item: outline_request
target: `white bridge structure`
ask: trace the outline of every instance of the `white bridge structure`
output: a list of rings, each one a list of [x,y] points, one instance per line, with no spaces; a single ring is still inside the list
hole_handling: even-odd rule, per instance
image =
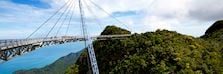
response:
[[[86,39],[82,36],[63,36],[59,37],[54,37],[42,38],[26,39],[14,39],[4,40],[0,40],[0,59],[8,61],[6,60],[8,60],[14,57],[22,54],[25,53],[29,52],[41,47],[53,45],[60,44],[68,43],[73,42],[79,41],[83,41]],[[131,36],[130,34],[127,34],[123,35],[107,35],[93,36],[88,39],[95,40],[101,40],[114,39],[118,39],[125,38]]]

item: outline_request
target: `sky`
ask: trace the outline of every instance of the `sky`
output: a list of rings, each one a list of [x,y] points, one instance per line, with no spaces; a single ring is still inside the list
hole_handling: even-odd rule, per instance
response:
[[[135,33],[140,33],[154,31],[158,29],[165,29],[192,36],[198,37],[204,34],[207,28],[212,25],[215,21],[223,19],[223,0],[82,0],[85,22],[89,35],[99,35],[102,30],[108,25],[115,25],[129,30]],[[43,37],[50,33],[49,36],[55,36],[55,34],[64,35],[80,35],[82,34],[80,22],[80,17],[78,5],[78,0],[25,0],[0,0],[0,39],[5,39],[26,38],[38,28],[45,21],[58,10],[66,3],[69,3],[63,8],[51,19],[42,27],[36,32],[31,37]],[[61,15],[63,15],[51,32],[50,31],[51,29],[54,25]],[[59,28],[63,22],[63,18],[65,20],[64,25],[62,25],[60,31]],[[94,3],[101,7],[103,10],[94,5]],[[70,26],[67,25],[71,19]],[[69,27],[67,33],[67,27]],[[115,20],[118,19],[119,21]]]

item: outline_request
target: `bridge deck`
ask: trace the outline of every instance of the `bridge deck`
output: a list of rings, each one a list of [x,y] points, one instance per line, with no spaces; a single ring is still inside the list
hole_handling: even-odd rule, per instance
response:
[[[85,40],[83,36],[62,36],[60,37],[55,37],[43,38],[27,39],[18,39],[2,40],[0,42],[0,59],[7,60],[8,60],[12,57],[17,56],[15,55],[20,55],[27,52],[35,50],[36,48],[40,48],[40,47],[52,45],[56,44],[60,44],[72,42]],[[114,39],[118,39],[128,37],[132,35],[130,34],[127,34],[123,35],[106,35],[94,36],[87,39],[95,40],[99,40]]]
[[[69,40],[82,40],[85,38],[82,36],[63,36],[59,37],[55,37],[43,38],[27,39],[18,39],[2,40],[0,42],[0,50],[3,50],[12,48],[21,46],[28,45],[33,44],[31,45],[39,44],[43,44],[41,43],[46,42],[57,41],[57,42]],[[126,37],[131,36],[130,34],[127,34],[123,35],[103,35],[90,37],[90,38],[95,40],[96,39],[102,39],[111,38],[115,38]]]

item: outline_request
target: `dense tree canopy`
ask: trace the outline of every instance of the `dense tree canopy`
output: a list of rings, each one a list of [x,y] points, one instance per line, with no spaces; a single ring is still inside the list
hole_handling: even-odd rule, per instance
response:
[[[219,30],[223,29],[223,20],[220,20],[216,22],[211,26],[209,27],[205,33],[205,35],[211,34]]]
[[[101,35],[111,35],[124,34],[131,34],[131,32],[125,29],[120,28],[115,26],[107,26],[103,32],[102,31]]]
[[[203,73],[212,74],[223,74],[223,46],[220,40],[222,40],[223,30],[219,30],[218,32],[214,33],[210,36],[203,38],[195,38],[191,36],[183,35],[173,31],[162,30],[158,30],[155,32],[148,32],[140,34],[134,34],[130,37],[125,39],[115,40],[94,41],[94,46],[97,60],[99,68],[101,74],[106,74],[110,73],[114,74],[121,73],[127,74],[132,73],[141,74],[148,73],[148,74],[152,73],[156,73],[158,74],[163,73],[192,74],[199,74]],[[78,73],[81,74],[88,72],[87,61],[87,56],[85,51],[79,59],[75,65],[78,69]],[[122,34],[129,33],[128,31],[120,32],[114,32],[117,31],[123,31],[116,28],[114,30],[113,26],[108,26],[101,34],[117,34],[121,33]],[[76,68],[71,70],[77,70]]]

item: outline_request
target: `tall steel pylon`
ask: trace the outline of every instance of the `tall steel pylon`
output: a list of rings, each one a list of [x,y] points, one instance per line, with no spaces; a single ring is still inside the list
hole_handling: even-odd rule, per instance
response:
[[[99,71],[97,63],[96,58],[94,51],[93,45],[92,42],[89,41],[91,41],[89,37],[88,38],[86,23],[85,25],[84,14],[84,10],[82,8],[82,4],[81,0],[79,0],[79,5],[80,13],[81,23],[82,31],[84,38],[85,48],[87,48],[88,56],[90,57],[86,58],[89,60],[90,58],[91,69],[89,68],[91,72],[92,69],[92,73],[95,74],[99,74]],[[88,43],[89,42],[91,43]]]

